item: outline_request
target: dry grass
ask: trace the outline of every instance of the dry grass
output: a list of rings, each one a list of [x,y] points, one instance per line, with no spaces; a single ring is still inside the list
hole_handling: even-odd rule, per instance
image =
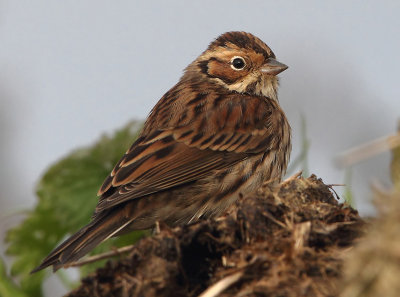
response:
[[[373,296],[398,297],[400,294],[400,192],[394,192],[390,193],[382,191],[376,191],[375,201],[379,214],[377,219],[371,224],[367,234],[352,251],[347,257],[346,261],[343,285],[344,289],[341,295],[343,297],[366,297]]]

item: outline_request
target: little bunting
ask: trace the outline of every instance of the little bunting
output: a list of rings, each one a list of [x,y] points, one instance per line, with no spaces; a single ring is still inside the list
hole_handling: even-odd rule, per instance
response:
[[[288,68],[277,60],[274,53],[263,41],[247,32],[226,32],[213,41],[203,53],[186,68],[179,82],[168,91],[152,109],[138,138],[115,166],[98,191],[99,200],[90,222],[51,252],[33,272],[52,266],[56,270],[82,257],[103,241],[111,237],[134,230],[152,228],[158,220],[173,226],[219,215],[241,196],[249,194],[266,182],[279,182],[285,173],[291,150],[291,129],[286,117],[278,102],[278,74]]]

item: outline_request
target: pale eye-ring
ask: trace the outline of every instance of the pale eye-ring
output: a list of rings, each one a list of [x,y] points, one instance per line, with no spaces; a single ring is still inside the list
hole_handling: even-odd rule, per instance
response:
[[[231,60],[231,65],[232,69],[237,70],[242,70],[246,65],[244,58],[243,58],[239,56],[234,56]]]

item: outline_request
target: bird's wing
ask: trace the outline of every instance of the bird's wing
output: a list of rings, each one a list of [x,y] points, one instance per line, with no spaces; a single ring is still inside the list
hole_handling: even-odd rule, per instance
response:
[[[146,136],[141,136],[126,153],[106,179],[99,191],[100,198],[96,209],[96,213],[129,200],[195,181],[209,175],[211,171],[226,168],[245,159],[251,154],[264,152],[276,142],[270,130],[271,110],[272,106],[267,104],[260,98],[249,97],[244,99],[239,97],[209,108],[205,105],[203,110],[190,122],[178,128],[156,130]]]

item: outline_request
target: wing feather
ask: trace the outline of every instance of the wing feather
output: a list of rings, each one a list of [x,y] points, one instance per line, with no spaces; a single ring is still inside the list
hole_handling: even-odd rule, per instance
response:
[[[193,119],[180,124],[171,117],[169,125],[154,130],[144,129],[143,133],[127,152],[104,182],[99,191],[100,198],[96,209],[97,213],[126,201],[137,198],[195,181],[209,175],[211,171],[227,168],[245,159],[250,155],[264,152],[273,148],[274,136],[271,132],[272,110],[279,107],[270,100],[265,100],[265,98],[232,94],[227,100],[221,100],[217,96],[213,101],[205,95],[201,99],[199,105],[203,106],[201,112],[194,112],[189,106],[182,112]],[[163,121],[157,118],[159,114],[155,109],[147,122]]]

